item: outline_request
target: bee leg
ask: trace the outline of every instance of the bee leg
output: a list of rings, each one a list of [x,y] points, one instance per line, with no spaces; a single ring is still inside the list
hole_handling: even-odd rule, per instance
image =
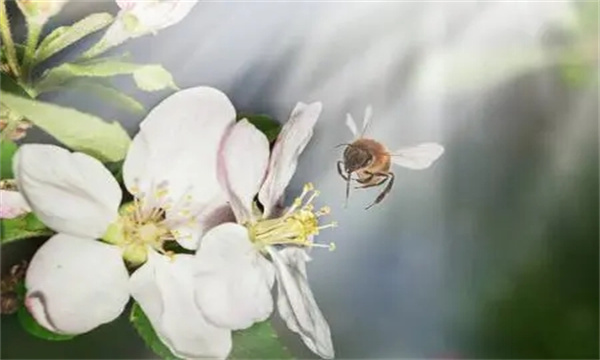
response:
[[[385,176],[385,180],[389,180],[384,190],[380,193],[372,204],[365,208],[365,210],[367,210],[373,206],[379,203],[388,195],[391,190],[393,186],[395,177],[393,173],[391,172],[387,172],[389,173],[376,173],[376,175]]]
[[[338,161],[337,164],[337,169],[338,173],[343,179],[347,181],[349,180],[348,178],[349,176],[344,174],[342,167],[343,163],[342,161]]]
[[[363,189],[381,185],[382,184],[387,180],[387,176],[382,178],[381,180],[377,181],[374,183],[369,184],[368,182],[372,180],[374,176],[375,175],[371,175],[368,179],[362,180],[356,180],[360,183],[365,185],[359,186],[355,186],[355,189]]]

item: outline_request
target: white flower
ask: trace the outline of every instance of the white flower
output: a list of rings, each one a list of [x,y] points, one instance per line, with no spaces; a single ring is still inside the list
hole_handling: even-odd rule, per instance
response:
[[[198,0],[116,0],[117,5],[121,8],[113,24],[109,27],[101,40],[93,47],[84,54],[85,57],[91,58],[113,47],[121,44],[129,39],[138,37],[153,33],[176,24],[184,19],[198,2]]]
[[[281,214],[278,208],[285,190],[296,168],[298,157],[312,136],[313,127],[321,111],[321,103],[307,105],[299,103],[277,139],[269,161],[269,145],[265,136],[246,120],[239,121],[227,135],[219,154],[219,173],[221,181],[227,191],[237,222],[224,224],[214,228],[205,235],[197,253],[196,302],[208,320],[215,325],[233,330],[246,328],[257,322],[268,318],[273,308],[271,289],[277,278],[278,295],[277,306],[281,317],[292,331],[299,333],[303,341],[312,351],[325,358],[333,358],[334,352],[329,327],[316,303],[308,283],[305,264],[309,259],[305,249],[317,246],[330,247],[313,243],[313,238],[321,229],[335,225],[319,226],[318,218],[330,211],[326,208],[314,213],[311,202],[319,194],[307,185],[302,194],[285,213]],[[265,210],[263,215],[258,214],[253,202],[256,193]]]
[[[12,180],[2,180],[0,183],[0,219],[10,219],[18,217],[30,212],[32,211],[25,199],[17,189]]]
[[[196,4],[199,0],[147,0],[143,1],[129,0],[116,0],[117,5],[122,9],[118,15],[121,19],[126,18],[124,26],[129,26],[129,30],[135,34],[154,32],[173,25],[179,22],[185,18]]]
[[[67,334],[84,333],[116,318],[122,311],[131,295],[140,304],[161,339],[176,355],[184,357],[223,357],[231,350],[230,332],[209,324],[194,304],[191,264],[195,263],[192,255],[169,255],[164,250],[164,242],[174,240],[184,247],[194,250],[202,232],[229,217],[223,217],[226,202],[216,176],[218,147],[226,129],[235,122],[235,110],[224,94],[212,88],[199,87],[181,91],[169,97],[152,110],[140,126],[140,131],[134,139],[124,162],[123,175],[125,186],[134,197],[133,202],[118,209],[122,196],[120,187],[110,173],[98,160],[81,153],[73,153],[52,145],[23,145],[15,156],[15,172],[19,187],[38,217],[58,233],[42,246],[34,256],[26,276],[26,306],[41,325],[55,332]],[[129,277],[123,258],[133,264],[145,263]],[[96,238],[102,238],[111,244],[100,242]]]

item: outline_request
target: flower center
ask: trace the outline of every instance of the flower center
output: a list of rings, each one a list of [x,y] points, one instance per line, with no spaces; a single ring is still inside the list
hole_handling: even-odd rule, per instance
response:
[[[176,229],[182,225],[193,226],[196,222],[196,216],[190,211],[192,196],[187,194],[176,201],[169,197],[168,182],[164,181],[157,186],[152,186],[152,190],[147,194],[139,191],[139,187],[135,186],[130,190],[134,198],[133,202],[123,205],[119,211],[119,218],[111,224],[103,239],[108,242],[120,246],[123,250],[123,257],[134,266],[146,262],[148,250],[152,249],[166,255],[173,255],[173,252],[166,250],[164,246],[167,241],[173,241],[177,239],[184,239],[191,235],[183,235]],[[165,216],[169,211],[169,217]]]
[[[323,225],[319,225],[319,218],[330,213],[330,207],[324,207],[315,212],[312,202],[320,193],[314,189],[313,184],[309,183],[304,186],[302,194],[295,199],[291,207],[279,218],[261,220],[247,225],[250,237],[253,243],[260,249],[270,245],[292,245],[306,247],[323,247],[331,250],[335,249],[335,243],[325,244],[319,244],[314,242],[314,236],[319,234],[320,230],[337,226],[337,222],[333,222]]]

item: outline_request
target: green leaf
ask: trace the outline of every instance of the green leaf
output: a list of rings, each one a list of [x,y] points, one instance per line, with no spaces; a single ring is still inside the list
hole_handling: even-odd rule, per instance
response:
[[[82,79],[68,82],[61,88],[61,90],[81,92],[89,92],[102,99],[122,109],[138,115],[141,115],[145,113],[145,109],[143,105],[135,99],[123,93],[117,89],[109,85],[100,83],[97,81],[90,81]]]
[[[108,13],[96,13],[88,16],[70,26],[63,26],[56,29],[47,36],[41,43],[38,48],[35,61],[37,63],[41,62],[83,38],[93,33],[102,29],[112,23],[113,19],[112,15]]]
[[[267,115],[262,114],[256,115],[240,113],[237,120],[246,119],[252,124],[259,130],[264,133],[268,140],[271,142],[275,141],[278,135],[281,130],[281,125],[276,121]]]
[[[172,354],[170,350],[163,344],[156,334],[149,320],[137,302],[134,302],[130,314],[130,321],[140,336],[152,351],[163,359],[168,359],[177,360],[179,358]]]
[[[93,156],[102,161],[118,161],[124,158],[128,149],[131,139],[118,122],[108,123],[97,117],[73,109],[16,96],[6,93],[0,100],[3,104],[15,112],[20,114],[67,146],[74,150],[83,152]]]
[[[26,91],[10,76],[0,71],[0,88],[3,94],[7,92],[14,94],[25,97],[30,97]]]
[[[116,180],[121,184],[123,183],[123,173],[122,169],[124,161],[117,161],[119,162],[114,162],[104,163],[105,167],[109,170]]]
[[[282,344],[269,320],[255,324],[251,328],[241,331],[235,331],[233,334],[233,348],[228,359],[293,359],[293,357],[287,348]]]
[[[14,178],[12,167],[12,160],[14,155],[18,148],[16,144],[10,140],[0,139],[0,179],[10,179]]]
[[[79,77],[110,77],[120,75],[132,75],[136,84],[141,90],[148,91],[155,91],[170,88],[177,89],[177,88],[170,73],[160,65],[145,65],[135,64],[116,60],[110,59],[97,59],[74,63],[66,63],[47,71],[44,75],[34,87],[37,92],[41,93],[49,91],[64,84],[71,79]]]
[[[158,91],[167,88],[178,89],[170,73],[160,65],[148,65],[142,67],[133,73],[134,80],[140,89],[146,91]]]
[[[13,219],[0,219],[0,240],[2,245],[17,241],[31,238],[51,236],[55,232],[48,228],[32,213],[27,214]]]
[[[45,340],[54,341],[61,341],[73,339],[75,335],[66,335],[54,333],[44,328],[40,325],[37,322],[31,315],[23,304],[26,292],[25,284],[21,281],[17,286],[16,290],[20,305],[17,314],[19,322],[24,329],[32,335]]]

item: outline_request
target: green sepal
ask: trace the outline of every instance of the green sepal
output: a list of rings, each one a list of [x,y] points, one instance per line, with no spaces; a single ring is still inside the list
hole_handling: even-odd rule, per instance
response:
[[[240,113],[237,118],[238,120],[245,119],[252,124],[265,135],[270,143],[274,142],[279,134],[281,130],[281,125],[276,121],[267,115],[263,114],[258,114],[256,115],[252,114]]]

